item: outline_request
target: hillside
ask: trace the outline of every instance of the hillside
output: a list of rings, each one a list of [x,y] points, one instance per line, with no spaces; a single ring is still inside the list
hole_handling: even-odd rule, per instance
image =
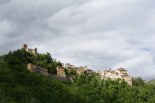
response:
[[[0,103],[155,103],[155,86],[150,85],[146,85],[144,83],[143,84],[139,78],[137,82],[136,78],[133,83],[134,83],[133,86],[129,86],[125,81],[118,79],[114,81],[114,80],[109,79],[105,80],[101,79],[100,78],[97,74],[93,74],[85,73],[78,75],[75,73],[67,74],[72,77],[74,82],[72,83],[68,81],[64,82],[55,79],[50,76],[45,76],[38,73],[28,71],[26,67],[27,63],[31,63],[44,67],[48,68],[48,73],[54,76],[56,69],[57,66],[62,66],[62,63],[58,61],[51,57],[50,53],[44,54],[40,54],[34,55],[25,51],[26,50],[19,50],[10,52],[6,55],[0,56]]]
[[[150,84],[155,85],[155,79],[153,80],[147,81],[146,84]]]
[[[5,58],[1,58],[0,63],[0,103],[63,103],[75,102],[80,103],[78,100],[83,101],[76,96],[72,95],[69,91],[69,89],[64,85],[66,84],[62,83],[59,81],[54,80],[50,77],[46,77],[42,75],[35,73],[30,73],[30,72],[26,70],[26,63],[30,62],[33,57],[34,56],[22,50],[18,50],[14,52],[11,52],[8,54],[3,57]]]

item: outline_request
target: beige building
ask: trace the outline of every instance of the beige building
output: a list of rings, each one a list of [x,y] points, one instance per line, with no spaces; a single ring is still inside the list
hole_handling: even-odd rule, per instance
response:
[[[37,48],[31,49],[32,48],[28,48],[27,44],[23,44],[21,48],[22,49],[23,49],[28,52],[36,55],[37,53]]]
[[[60,77],[66,77],[65,70],[64,72],[64,67],[60,66],[58,66],[57,69],[57,76]]]
[[[75,68],[77,74],[79,74],[79,75],[83,73],[87,70],[88,70],[88,67],[86,66],[84,67],[83,66]]]
[[[112,70],[112,69],[101,71],[100,70],[99,74],[102,79],[112,78],[110,79],[115,80],[118,78],[123,79],[130,85],[132,85],[132,78],[129,74],[128,76],[127,70],[126,70],[123,68],[119,68],[115,70]]]
[[[77,67],[71,64],[67,63],[65,65],[65,68],[69,69],[67,68],[71,69],[75,69]]]
[[[85,72],[89,72],[93,70],[88,69],[88,67],[87,66],[83,66],[77,67],[71,64],[67,63],[65,64],[65,68],[69,71],[75,70],[78,75],[79,73],[79,75]]]

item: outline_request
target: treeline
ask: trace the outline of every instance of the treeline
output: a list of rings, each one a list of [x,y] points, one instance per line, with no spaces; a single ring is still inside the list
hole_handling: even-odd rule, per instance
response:
[[[155,103],[155,86],[151,85],[147,85],[143,82],[141,78],[134,79],[133,84],[133,86],[129,86],[125,81],[119,79],[114,81],[110,80],[112,79],[103,80],[96,74],[95,73],[90,75],[90,74],[85,73],[85,74],[78,75],[75,73],[71,73],[74,83],[67,82],[63,82],[55,80],[51,77],[46,77],[42,75],[35,73],[30,73],[26,68],[27,63],[31,63],[48,69],[49,73],[54,74],[56,73],[56,67],[62,65],[62,63],[53,59],[49,53],[45,54],[43,54],[33,55],[23,50],[16,50],[18,51],[10,52],[6,55],[1,56],[0,59],[0,103]]]
[[[106,80],[102,80],[97,76],[93,76],[93,77],[86,74],[84,74],[77,77],[76,76],[76,81],[73,85],[72,83],[72,88],[70,88],[71,92],[77,95],[87,103],[155,103],[155,86],[151,85],[145,85],[142,79],[138,78],[134,79],[133,84],[133,86],[129,86],[125,81],[118,79],[114,81],[110,79]]]

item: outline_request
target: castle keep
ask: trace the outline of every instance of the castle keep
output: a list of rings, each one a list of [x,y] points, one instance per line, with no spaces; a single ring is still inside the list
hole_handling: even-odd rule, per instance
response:
[[[37,54],[37,48],[31,49],[32,48],[28,48],[27,44],[23,44],[21,48],[21,49],[25,49],[24,50],[35,55]]]

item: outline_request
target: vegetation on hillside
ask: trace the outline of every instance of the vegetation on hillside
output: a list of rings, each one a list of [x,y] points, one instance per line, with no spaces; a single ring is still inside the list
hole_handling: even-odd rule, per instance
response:
[[[74,70],[70,73],[73,77],[74,83],[66,82],[62,82],[54,79],[50,77],[46,77],[42,75],[35,73],[30,73],[26,68],[27,63],[31,63],[48,69],[49,73],[54,74],[56,71],[56,67],[61,65],[63,64],[59,62],[52,58],[50,54],[49,53],[45,54],[43,54],[33,55],[23,50],[16,50],[18,51],[10,52],[6,55],[1,56],[0,59],[0,103],[155,103],[155,86],[151,85],[145,85],[141,78],[134,79],[133,86],[129,86],[125,81],[119,79],[114,81],[110,79],[106,80],[102,80],[97,74],[94,74],[90,75],[86,73],[79,75],[77,75]]]
[[[155,79],[153,80],[147,81],[146,84],[151,84],[155,86]]]

